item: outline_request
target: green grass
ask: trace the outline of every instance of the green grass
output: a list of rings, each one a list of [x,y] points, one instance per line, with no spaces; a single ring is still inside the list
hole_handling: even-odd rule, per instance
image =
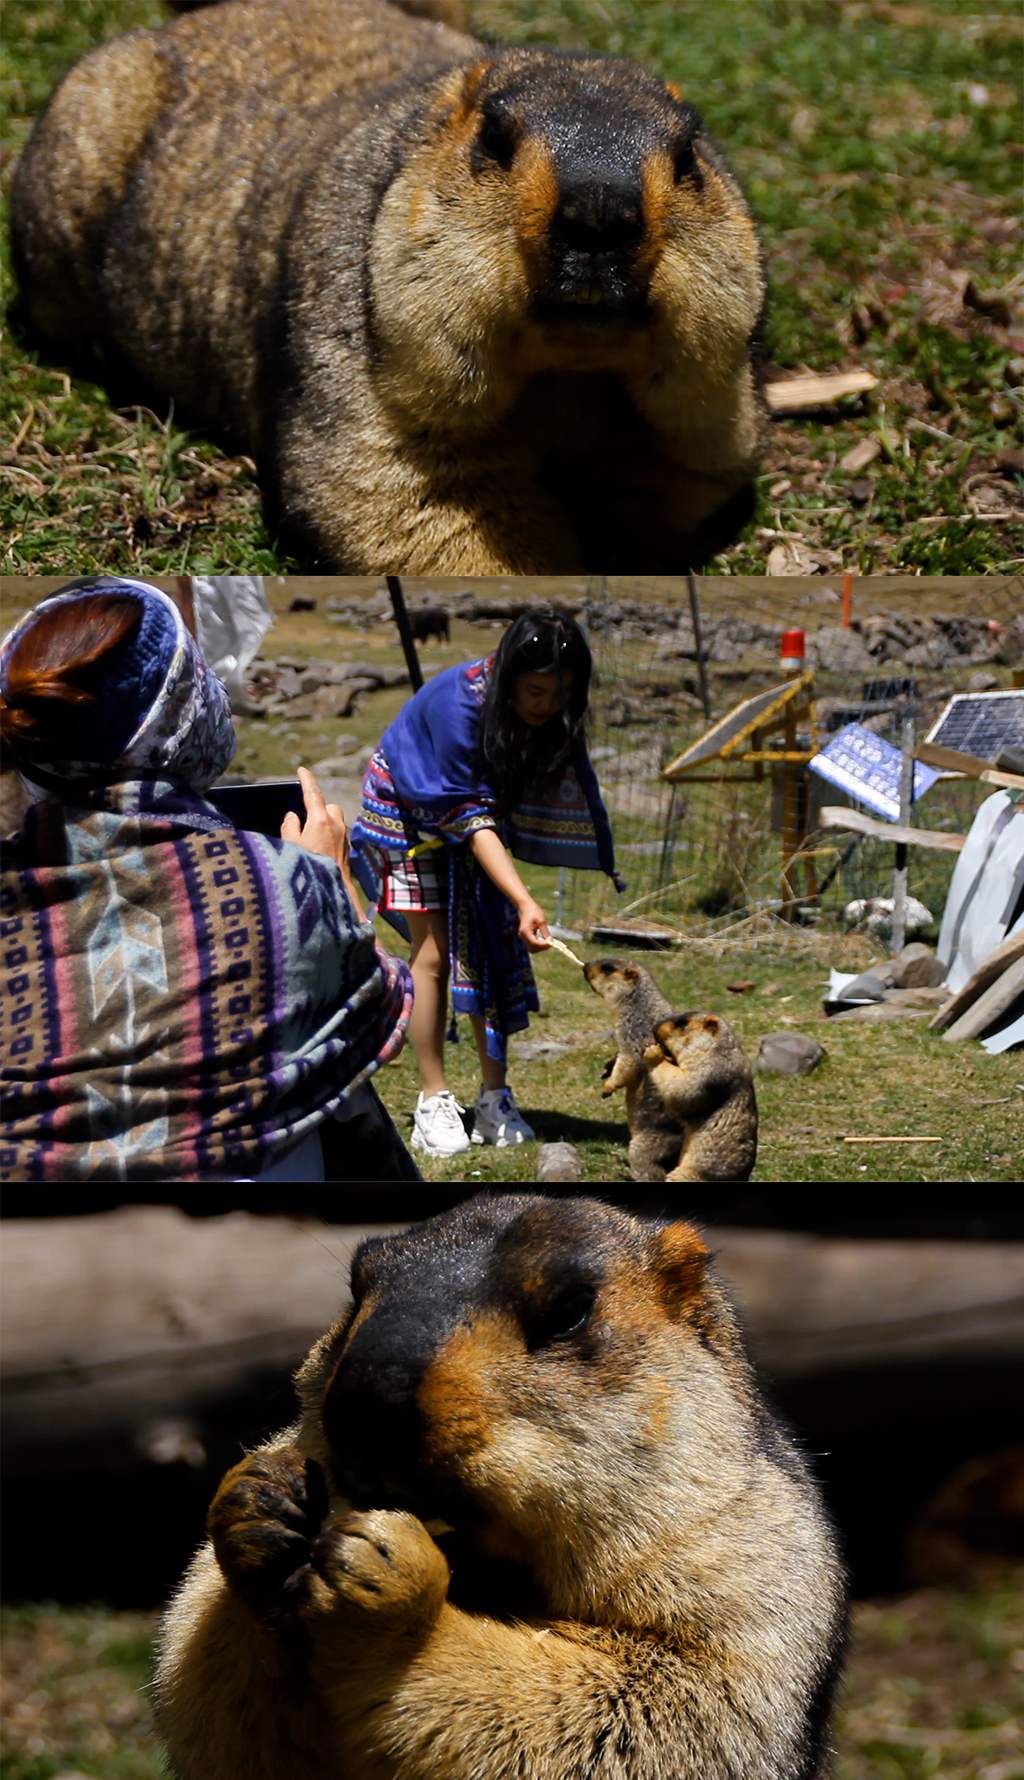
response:
[[[977,1046],[951,1046],[928,1028],[928,1016],[885,1023],[827,1020],[821,1011],[829,963],[854,971],[882,955],[862,939],[832,940],[794,934],[791,952],[735,949],[717,957],[710,947],[686,946],[680,953],[640,954],[675,1008],[710,1009],[730,1019],[750,1056],[762,1035],[779,1030],[801,1031],[824,1045],[827,1057],[808,1077],[756,1076],[760,1132],[755,1182],[848,1181],[878,1182],[1017,1181],[1024,1144],[1024,1069],[1019,1053],[991,1057]],[[569,1045],[556,1059],[523,1062],[511,1042],[509,1075],[519,1104],[541,1141],[569,1140],[581,1154],[587,1182],[626,1180],[628,1131],[622,1094],[601,1098],[601,1068],[615,1050],[607,1006],[587,985],[578,969],[555,953],[534,960],[543,1013],[520,1038]],[[535,1179],[536,1147],[476,1148],[445,1160],[417,1158],[426,1179],[487,1183]],[[410,1047],[377,1078],[381,1092],[400,1129],[408,1136],[419,1082]],[[479,1086],[478,1063],[467,1021],[459,1020],[460,1043],[445,1050],[450,1085],[463,1105],[472,1109]],[[844,1142],[845,1137],[936,1137],[938,1142],[863,1145]],[[535,869],[527,878],[541,902],[551,907],[550,888]],[[582,945],[584,957],[607,955],[607,948]],[[746,982],[755,986],[737,995],[728,986]]]
[[[1002,475],[997,456],[1015,443],[1024,349],[1019,313],[1020,25],[1011,1],[942,0],[928,8],[863,0],[723,0],[714,8],[666,0],[475,0],[471,20],[483,34],[631,55],[661,70],[698,104],[745,182],[764,240],[771,280],[765,348],[773,370],[867,368],[880,380],[871,396],[776,426],[759,487],[758,513],[742,539],[715,564],[716,572],[762,572],[771,548],[790,541],[831,568],[957,574],[1005,570],[1021,558],[1020,528],[1011,506],[1021,482]],[[1,413],[21,444],[0,462],[8,541],[0,566],[8,572],[106,568],[172,572],[213,567],[287,571],[292,565],[265,530],[250,466],[171,423],[115,413],[94,383],[61,380],[15,332],[8,345]],[[3,50],[5,179],[50,86],[80,53],[117,33],[164,17],[154,0],[8,0]],[[873,434],[884,444],[877,460],[853,478],[837,466],[849,446]],[[965,306],[961,295],[968,274],[982,299],[1005,293],[988,311]],[[221,486],[205,504],[190,493],[196,477],[213,473]],[[1004,498],[996,517],[978,480],[987,474]],[[868,498],[850,498],[854,479],[870,485]]]
[[[1011,1577],[996,1585],[965,1592],[925,1588],[896,1598],[856,1603],[846,1677],[836,1724],[836,1780],[1014,1780],[1022,1770],[1024,1587]],[[145,1684],[157,1615],[63,1608],[50,1603],[4,1609],[2,1620],[6,1677],[0,1728],[6,1780],[52,1780],[75,1773],[103,1780],[155,1780],[165,1773],[150,1726]]]
[[[1016,1181],[1024,1145],[1024,1056],[989,1057],[978,1045],[950,1046],[919,1017],[884,1025],[824,1020],[822,1003],[830,965],[854,972],[883,955],[864,935],[844,935],[835,916],[848,896],[888,893],[892,865],[891,843],[866,842],[826,897],[826,914],[818,930],[789,926],[766,913],[754,920],[740,908],[710,920],[697,905],[716,888],[777,897],[781,838],[768,830],[768,784],[735,788],[734,814],[754,817],[746,826],[730,818],[730,803],[718,787],[690,787],[675,869],[689,880],[675,896],[656,896],[639,910],[677,923],[691,935],[681,950],[644,957],[677,1008],[708,1008],[732,1020],[749,1054],[768,1031],[789,1028],[806,1032],[824,1045],[829,1057],[808,1078],[757,1077],[761,1135],[756,1181]],[[601,1099],[601,1067],[614,1050],[608,1009],[567,960],[551,952],[534,964],[544,1013],[520,1038],[570,1045],[555,1060],[525,1062],[512,1043],[510,1076],[519,1100],[542,1141],[567,1139],[579,1148],[588,1182],[625,1180],[628,1132],[622,1095]],[[345,720],[239,717],[236,769],[253,777],[283,776],[336,754],[342,734],[373,746],[409,694],[402,687],[367,695]],[[290,584],[267,581],[275,622],[264,647],[271,657],[374,659],[389,666],[402,659],[393,626],[369,621],[361,632],[333,623],[323,591],[314,612],[290,613]],[[530,1144],[518,1150],[475,1149],[444,1162],[423,1163],[427,1179],[488,1183],[533,1179],[538,1151]],[[646,841],[661,831],[658,818],[637,819],[616,809],[614,784],[606,779],[620,864],[631,883],[625,901],[644,893],[658,860],[622,850],[633,835]],[[935,788],[914,819],[965,832],[982,787],[957,783]],[[410,1048],[377,1079],[400,1130],[408,1136],[419,1083]],[[909,890],[941,915],[953,855],[913,849]],[[423,663],[430,668],[473,657],[494,646],[503,626],[476,628],[455,619],[450,646],[424,649]],[[570,874],[569,921],[583,926],[588,908],[607,917],[619,900],[600,873]],[[459,1044],[447,1049],[451,1085],[464,1105],[473,1106],[478,1088],[478,1064],[467,1021],[462,1019]],[[559,874],[552,868],[526,868],[524,875],[551,919],[554,915]],[[616,639],[609,656],[615,689],[643,651],[638,644]],[[858,1146],[843,1142],[845,1136],[924,1136],[939,1143]],[[749,689],[746,681],[721,680],[712,672],[716,712]],[[350,819],[359,803],[359,769],[336,791]],[[653,733],[643,729],[619,732],[624,752]],[[4,624],[17,620],[25,589],[5,603]],[[598,957],[608,947],[580,941],[581,956]],[[381,922],[385,942],[403,954],[403,943]],[[848,839],[831,831],[818,836],[819,843]],[[748,981],[755,987],[735,995],[728,986]]]
[[[101,1606],[70,1609],[49,1602],[2,1609],[0,1624],[4,1653],[4,1690],[0,1734],[4,1780],[43,1780],[87,1776],[102,1780],[157,1780],[167,1772],[152,1735],[149,1690],[153,1661],[155,1615],[113,1611]]]

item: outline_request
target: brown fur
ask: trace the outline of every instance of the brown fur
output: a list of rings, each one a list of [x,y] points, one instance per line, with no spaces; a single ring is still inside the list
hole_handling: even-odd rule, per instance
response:
[[[151,388],[256,453],[271,506],[317,562],[350,572],[502,573],[678,570],[705,559],[745,523],[766,420],[750,357],[764,290],[758,243],[740,190],[693,111],[655,77],[615,59],[492,46],[377,0],[232,0],[116,40],[81,59],[53,94],[21,158],[12,189],[12,243],[28,313],[36,330],[61,351],[95,345]]]
[[[607,1098],[620,1087],[625,1087],[627,1121],[630,1129],[629,1159],[631,1178],[638,1182],[662,1181],[678,1162],[682,1139],[679,1122],[668,1112],[653,1086],[643,1062],[644,1052],[653,1041],[655,1025],[671,1013],[671,1005],[644,966],[605,960],[587,964],[583,971],[591,987],[605,999],[614,1012],[618,1045],[617,1055],[605,1069],[601,1094]]]
[[[717,1014],[680,1013],[656,1026],[655,1041],[645,1052],[644,1061],[651,1083],[668,1111],[683,1126],[684,1140],[678,1164],[666,1178],[673,1181],[746,1182],[756,1162],[758,1114],[750,1064],[731,1025]]]
[[[825,1780],[828,1718],[843,1627],[842,1581],[831,1534],[804,1462],[759,1399],[735,1319],[698,1233],[687,1224],[649,1225],[591,1200],[481,1196],[398,1236],[369,1239],[354,1258],[355,1307],[315,1346],[298,1377],[302,1420],[226,1476],[209,1515],[212,1545],[199,1554],[166,1620],[157,1681],[159,1720],[179,1780],[738,1780]]]

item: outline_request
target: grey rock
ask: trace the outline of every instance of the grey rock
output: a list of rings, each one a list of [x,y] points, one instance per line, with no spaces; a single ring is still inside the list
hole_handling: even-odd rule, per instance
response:
[[[905,653],[905,659],[909,667],[941,668],[954,658],[955,652],[940,633],[908,648]]]
[[[511,1040],[511,1046],[520,1060],[526,1063],[552,1059],[569,1052],[572,1048],[570,1045],[553,1041],[521,1041]]]
[[[863,640],[855,631],[838,626],[821,626],[807,641],[813,647],[819,666],[824,670],[854,674],[871,672],[874,664]]]
[[[928,1017],[928,1008],[913,1007],[886,999],[886,1001],[849,1007],[842,1006],[836,1013],[830,1015],[830,1020],[839,1021],[855,1020],[872,1022],[911,1018],[924,1019]]]
[[[884,978],[880,973],[869,971],[857,977],[843,989],[841,996],[842,1002],[857,1002],[866,1001],[879,1002],[884,999],[886,986]]]
[[[945,980],[946,968],[932,947],[920,942],[913,942],[903,947],[902,951],[889,961],[887,973],[891,986],[898,989],[937,986]]]
[[[538,1153],[536,1178],[538,1182],[554,1183],[558,1182],[573,1183],[581,1181],[583,1177],[582,1160],[574,1147],[565,1141],[541,1144]]]
[[[798,1032],[783,1031],[767,1034],[761,1038],[752,1064],[753,1070],[764,1073],[806,1074],[820,1063],[828,1053],[816,1040]]]

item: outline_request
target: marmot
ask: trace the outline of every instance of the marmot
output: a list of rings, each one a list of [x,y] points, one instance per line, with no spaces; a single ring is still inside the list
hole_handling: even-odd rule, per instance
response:
[[[658,1024],[654,1042],[643,1054],[651,1083],[669,1113],[683,1125],[684,1139],[678,1164],[666,1178],[671,1181],[744,1182],[749,1179],[757,1158],[758,1113],[750,1063],[730,1023],[714,1013],[684,1011]]]
[[[226,1475],[209,1514],[212,1544],[199,1553],[166,1619],[157,1680],[158,1718],[178,1780],[593,1780],[817,1780],[827,1773],[828,1720],[843,1631],[843,1585],[833,1537],[805,1461],[759,1397],[735,1318],[697,1231],[685,1223],[649,1224],[588,1199],[481,1196],[397,1235],[367,1239],[353,1258],[351,1308],[314,1348],[298,1375],[302,1420]]]
[[[490,45],[379,0],[236,0],[187,12],[160,30],[137,30],[83,57],[52,95],[21,157],[10,196],[15,263],[30,324],[59,351],[87,346],[257,456],[272,519],[295,537],[307,558],[337,571],[502,574],[686,570],[725,545],[748,519],[767,416],[751,357],[765,289],[758,239],[741,191],[691,105],[650,73],[616,58]]]
[[[605,960],[584,965],[584,974],[591,987],[609,1003],[614,1013],[618,1046],[616,1057],[604,1067],[601,1093],[604,1098],[624,1086],[630,1138],[628,1154],[631,1178],[638,1183],[663,1181],[679,1161],[683,1135],[679,1121],[666,1108],[653,1086],[643,1061],[645,1050],[653,1043],[656,1024],[672,1014],[672,1007],[644,966]]]

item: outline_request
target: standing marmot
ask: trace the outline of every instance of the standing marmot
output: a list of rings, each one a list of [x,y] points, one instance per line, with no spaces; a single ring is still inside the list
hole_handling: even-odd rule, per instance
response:
[[[722,547],[748,518],[765,417],[750,358],[764,290],[758,241],[742,195],[691,105],[645,70],[611,58],[492,46],[378,0],[233,0],[118,39],[81,59],[51,97],[19,162],[11,197],[14,256],[31,324],[60,350],[96,343],[159,393],[255,452],[275,514],[320,563],[343,571],[460,574],[681,571]]]
[[[673,1181],[745,1182],[756,1163],[758,1118],[751,1066],[730,1023],[714,1013],[687,1012],[674,1015],[657,1026],[654,1043],[645,1051],[644,1060],[651,1082],[669,1113],[683,1125],[684,1141],[678,1164],[666,1178]]]
[[[628,1155],[631,1177],[636,1182],[662,1182],[678,1162],[683,1139],[679,1120],[667,1110],[651,1082],[643,1060],[645,1051],[653,1043],[655,1027],[672,1013],[672,1007],[644,966],[605,960],[584,965],[584,974],[591,987],[609,1003],[614,1013],[618,1046],[617,1055],[605,1069],[601,1093],[604,1098],[624,1086],[630,1138]]]
[[[365,1241],[352,1262],[353,1307],[315,1347],[299,1374],[302,1421],[228,1473],[210,1509],[211,1545],[199,1554],[167,1618],[158,1676],[159,1720],[179,1780],[736,1780],[816,1780],[825,1775],[828,1720],[842,1634],[843,1588],[832,1536],[804,1461],[758,1397],[734,1316],[696,1231],[686,1224],[648,1225],[594,1201],[481,1196],[400,1235]],[[346,1493],[321,1529],[332,1491]]]

